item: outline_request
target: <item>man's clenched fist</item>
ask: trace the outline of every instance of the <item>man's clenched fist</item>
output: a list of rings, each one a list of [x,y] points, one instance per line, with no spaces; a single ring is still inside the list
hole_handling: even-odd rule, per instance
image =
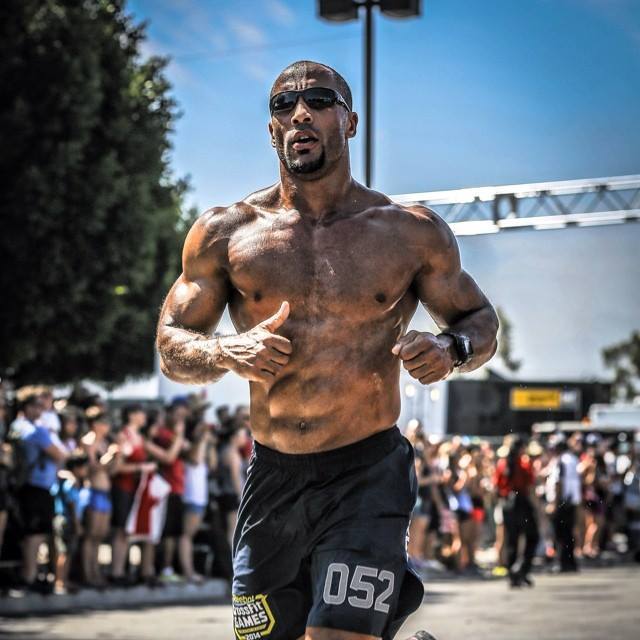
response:
[[[286,338],[274,333],[288,318],[290,309],[288,301],[284,301],[276,313],[246,332],[233,336],[222,337],[217,340],[221,353],[221,365],[226,368],[251,381],[271,383],[279,372],[289,361],[292,348],[291,342]]]
[[[452,351],[453,339],[448,336],[437,336],[428,332],[420,332],[413,330],[398,339],[391,352],[400,357],[406,370],[422,384],[427,385],[446,378],[451,374],[454,368],[454,357]]]

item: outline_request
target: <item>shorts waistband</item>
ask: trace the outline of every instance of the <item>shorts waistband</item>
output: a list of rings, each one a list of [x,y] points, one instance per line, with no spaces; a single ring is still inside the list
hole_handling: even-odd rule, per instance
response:
[[[322,452],[305,454],[294,454],[282,453],[254,441],[254,454],[256,462],[263,463],[282,468],[294,468],[300,471],[307,470],[311,472],[319,471],[324,472],[373,464],[395,448],[401,441],[403,436],[396,425],[392,427],[364,439],[342,447]]]

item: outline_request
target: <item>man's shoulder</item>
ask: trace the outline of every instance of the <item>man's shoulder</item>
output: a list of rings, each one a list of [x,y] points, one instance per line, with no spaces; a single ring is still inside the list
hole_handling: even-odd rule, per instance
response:
[[[213,240],[228,239],[234,232],[257,219],[262,211],[270,206],[275,201],[273,193],[275,188],[271,186],[252,193],[240,200],[229,205],[211,207],[204,211],[194,222],[191,233],[195,233],[210,241]]]
[[[378,208],[381,212],[396,228],[409,234],[414,240],[418,239],[429,245],[450,245],[453,234],[447,223],[433,210],[423,205],[408,203],[398,203],[385,196],[385,201],[381,200]]]

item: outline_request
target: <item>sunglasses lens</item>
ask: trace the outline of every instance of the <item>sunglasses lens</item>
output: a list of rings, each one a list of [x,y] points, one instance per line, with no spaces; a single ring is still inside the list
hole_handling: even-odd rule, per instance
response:
[[[336,98],[335,93],[331,89],[323,88],[312,88],[305,91],[303,95],[305,100],[310,107],[314,109],[322,109],[327,108],[336,103]]]
[[[290,111],[295,105],[298,96],[297,92],[284,92],[273,97],[271,103],[271,112],[283,112]]]

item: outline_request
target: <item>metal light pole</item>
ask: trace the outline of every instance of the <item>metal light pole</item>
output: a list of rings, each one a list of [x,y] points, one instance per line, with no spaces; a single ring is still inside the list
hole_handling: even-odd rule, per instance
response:
[[[372,184],[373,142],[373,48],[373,0],[367,0],[364,5],[365,9],[365,18],[364,63],[365,67],[364,71],[365,75],[365,185],[370,188]]]
[[[390,17],[403,18],[421,15],[421,0],[318,0],[318,13],[321,18],[335,22],[345,22],[358,19],[358,12],[361,7],[365,10],[364,41],[365,110],[365,183],[367,187],[371,187],[372,181],[373,140],[373,38],[373,6],[379,6],[382,13]]]

